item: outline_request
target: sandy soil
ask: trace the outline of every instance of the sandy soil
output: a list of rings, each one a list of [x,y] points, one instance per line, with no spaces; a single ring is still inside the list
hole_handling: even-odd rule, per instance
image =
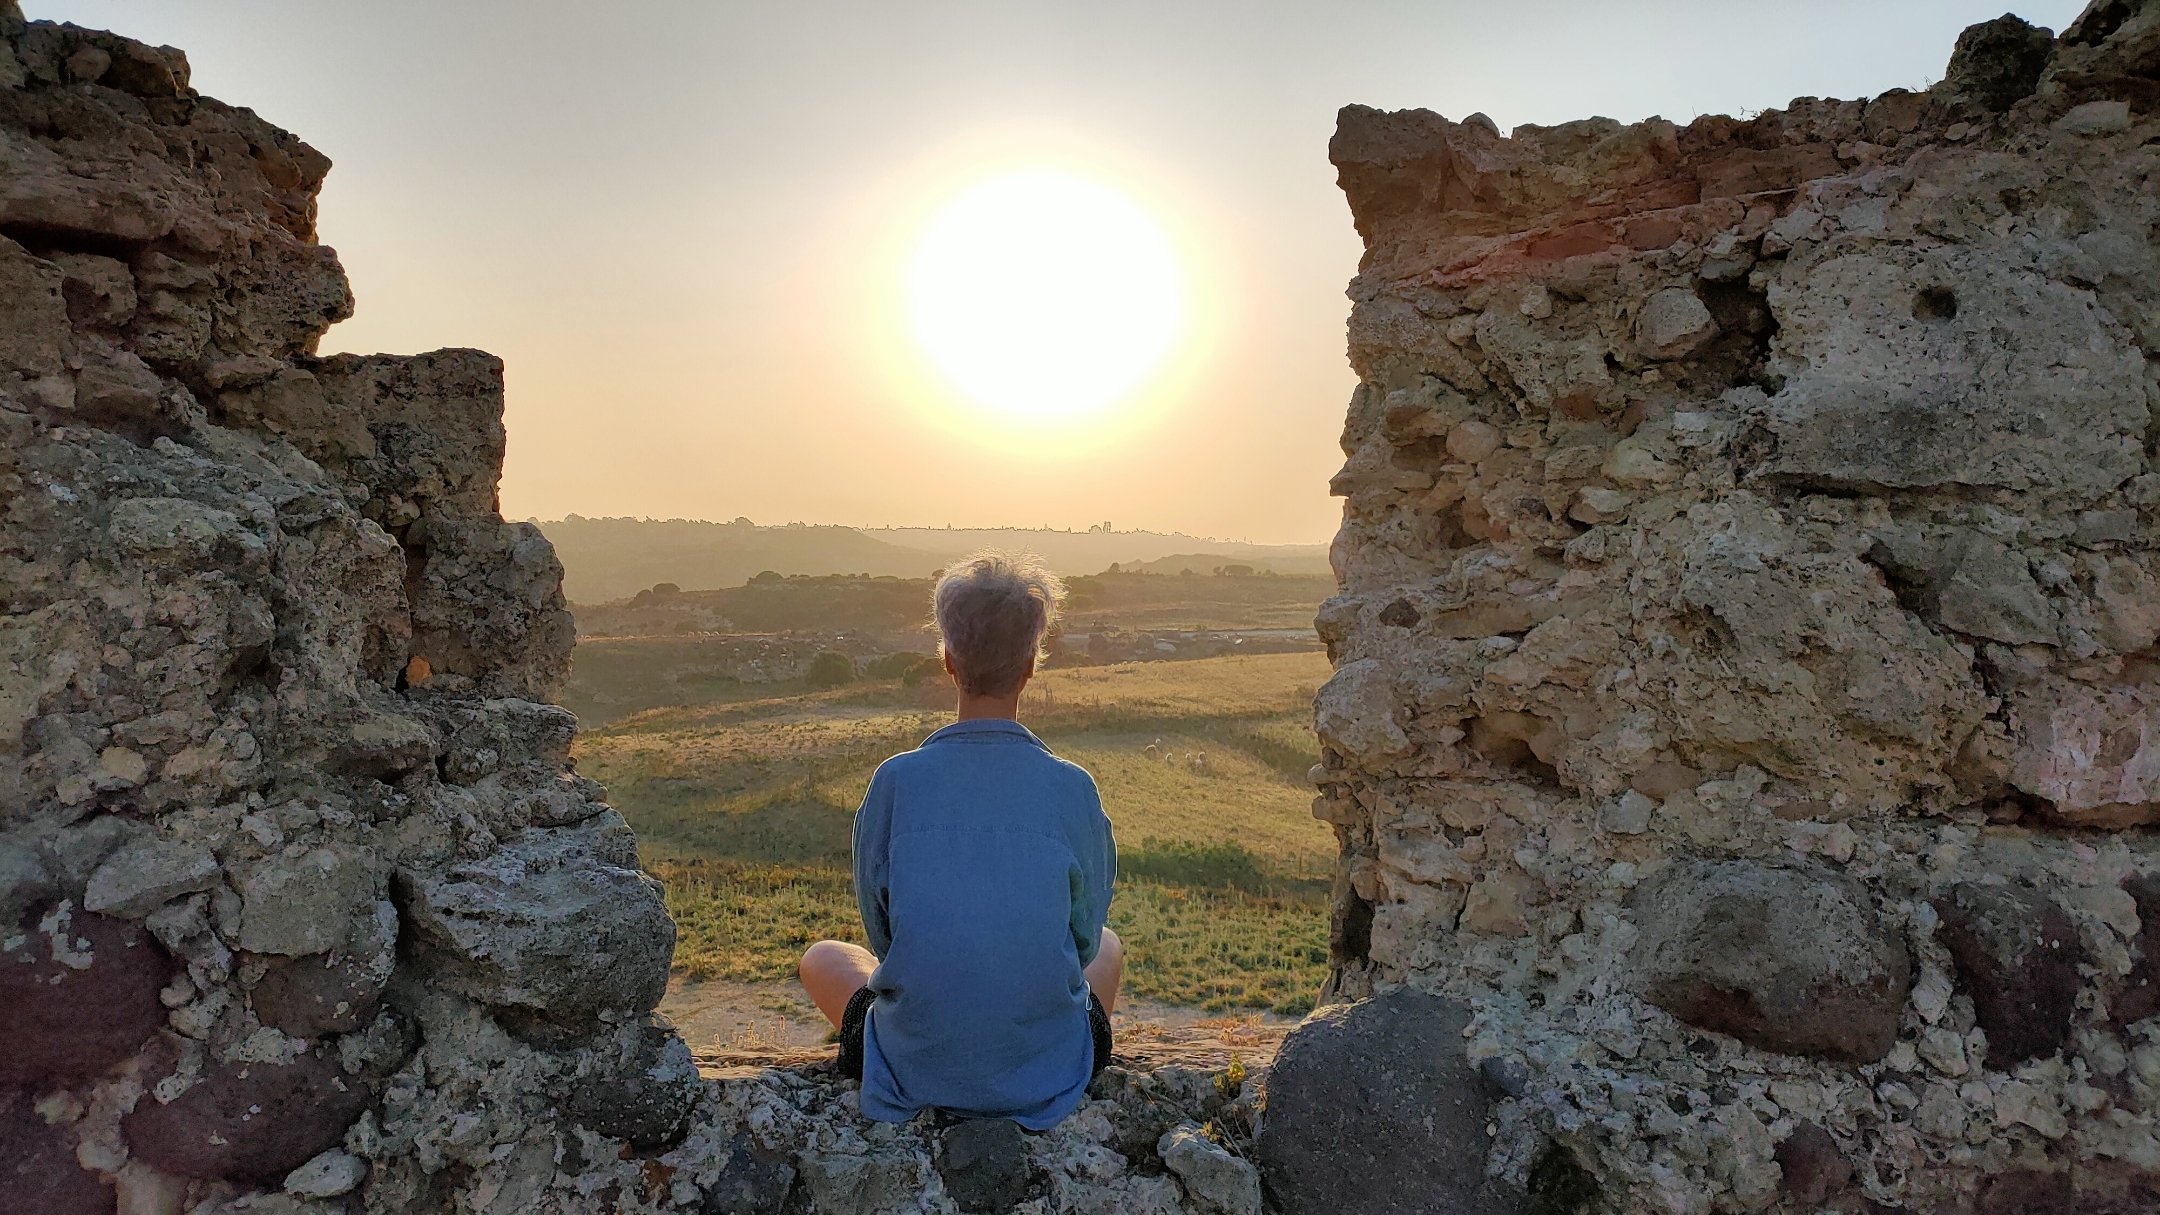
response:
[[[831,1028],[796,984],[688,980],[676,975],[658,1011],[672,1019],[702,1066],[710,1075],[734,1068],[817,1062],[831,1054]],[[1213,1069],[1225,1066],[1235,1057],[1254,1070],[1265,1068],[1296,1019],[1272,1014],[1221,1015],[1134,1000],[1112,1014],[1115,1057],[1144,1066],[1180,1065]]]

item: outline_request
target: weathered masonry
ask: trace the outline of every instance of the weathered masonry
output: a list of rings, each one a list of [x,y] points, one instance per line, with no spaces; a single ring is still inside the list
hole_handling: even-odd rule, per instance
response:
[[[1316,810],[1340,835],[1332,985],[1344,999],[1403,983],[1455,1000],[1492,1105],[1474,1127],[1496,1189],[1593,1187],[1615,1211],[2131,1212],[2160,1203],[2160,477],[2160,248],[2160,4],[2104,0],[2057,38],[2008,16],[1965,31],[1938,86],[1859,101],[1805,99],[1755,117],[1497,129],[1487,118],[1346,108],[1330,150],[1367,251],[1351,290],[1350,355],[1361,378],[1344,428],[1338,596],[1319,619],[1339,669],[1317,705],[1326,758]],[[1327,1192],[1272,1097],[1266,1136],[1285,1135],[1270,1184],[1286,1202]],[[1336,1065],[1388,1043],[1342,1032]],[[1379,1170],[1328,1185],[1386,1187]]]

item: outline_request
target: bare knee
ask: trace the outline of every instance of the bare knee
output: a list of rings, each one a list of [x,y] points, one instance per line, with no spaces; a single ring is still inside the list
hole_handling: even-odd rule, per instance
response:
[[[1115,1012],[1122,977],[1123,949],[1122,943],[1115,933],[1106,927],[1101,931],[1095,956],[1084,969],[1084,976],[1092,993],[1107,1012]]]
[[[798,966],[799,979],[812,1000],[836,1027],[840,1025],[848,1002],[869,979],[876,966],[876,957],[862,947],[838,941],[824,940],[815,943],[806,950]]]
[[[1106,927],[1101,930],[1097,955],[1098,959],[1107,959],[1109,964],[1121,968],[1123,953],[1122,941],[1110,928]]]
[[[799,975],[806,976],[828,970],[845,954],[841,943],[833,940],[820,940],[810,945],[801,958],[798,969]]]
[[[866,973],[876,965],[876,958],[862,947],[845,942],[827,939],[815,942],[806,950],[799,964],[798,974],[806,978],[819,975]]]

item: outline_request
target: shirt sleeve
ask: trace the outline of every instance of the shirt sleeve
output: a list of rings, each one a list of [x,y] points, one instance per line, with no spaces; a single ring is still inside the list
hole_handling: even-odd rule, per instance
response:
[[[891,946],[891,927],[889,915],[888,863],[892,802],[891,782],[882,766],[874,776],[855,818],[853,840],[854,881],[859,909],[869,947],[881,960]]]
[[[1092,962],[1098,949],[1114,887],[1117,864],[1116,846],[1111,825],[1102,809],[1097,789],[1091,780],[1087,784],[1083,839],[1075,850],[1076,862],[1071,878],[1072,893],[1070,925],[1080,964],[1084,967]]]

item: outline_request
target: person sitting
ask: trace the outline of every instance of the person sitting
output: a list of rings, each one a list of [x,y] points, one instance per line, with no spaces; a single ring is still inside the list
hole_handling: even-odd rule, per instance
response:
[[[898,1122],[930,1107],[965,1118],[1011,1118],[1029,1130],[1049,1129],[1080,1104],[1092,1075],[1106,1064],[1122,966],[1122,942],[1104,925],[1118,863],[1113,832],[1089,772],[1056,756],[1016,718],[1021,691],[1032,676],[1064,594],[1059,579],[1034,558],[983,552],[953,566],[938,581],[932,600],[943,662],[958,688],[957,720],[877,768],[854,822],[854,880],[868,948],[820,940],[803,955],[798,973],[809,996],[840,1032],[840,1070],[861,1081],[860,1110],[871,1119]]]

